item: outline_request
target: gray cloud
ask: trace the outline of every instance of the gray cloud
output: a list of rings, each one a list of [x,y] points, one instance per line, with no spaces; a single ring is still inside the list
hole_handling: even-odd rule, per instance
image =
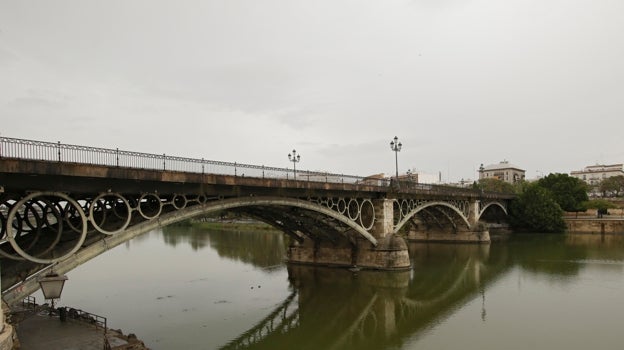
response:
[[[288,167],[286,153],[296,147],[305,157],[301,165],[312,169],[364,174],[394,171],[394,159],[387,144],[395,134],[406,144],[400,155],[400,169],[415,168],[432,173],[442,172],[449,180],[473,177],[477,165],[506,159],[527,169],[528,173],[575,170],[595,162],[623,162],[619,142],[622,124],[624,84],[624,3],[617,1],[525,2],[395,0],[379,2],[272,0],[251,3],[246,1],[189,1],[178,3],[163,1],[36,1],[32,3],[10,0],[0,3],[0,114],[2,135],[89,144]]]

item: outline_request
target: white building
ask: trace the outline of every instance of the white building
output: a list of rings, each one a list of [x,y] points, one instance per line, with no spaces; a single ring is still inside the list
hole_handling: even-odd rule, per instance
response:
[[[505,160],[497,164],[492,164],[484,167],[482,163],[479,169],[479,179],[485,179],[492,178],[507,182],[512,184],[525,179],[525,171],[517,166],[512,164]]]
[[[600,165],[586,166],[583,170],[577,171],[572,171],[570,175],[584,181],[590,185],[597,185],[605,179],[613,176],[624,175],[624,164],[615,164],[611,165]]]
[[[441,173],[435,174],[426,173],[418,170],[419,169],[414,168],[408,170],[408,173],[412,174],[413,177],[415,175],[418,183],[429,184],[439,184],[442,182],[441,179]]]

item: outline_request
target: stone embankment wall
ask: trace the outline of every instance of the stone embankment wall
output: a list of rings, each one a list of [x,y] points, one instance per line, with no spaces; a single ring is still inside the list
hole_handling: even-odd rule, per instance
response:
[[[567,212],[564,214],[564,218],[567,228],[567,232],[574,233],[607,234],[624,234],[624,208],[621,207],[621,203],[617,203],[620,208],[608,209],[608,213],[599,217],[596,209],[590,209],[584,212],[575,213],[573,212]]]
[[[612,219],[608,218],[606,219],[588,218],[578,219],[566,218],[565,220],[567,227],[567,232],[574,233],[587,233],[610,234],[624,234],[624,219]]]
[[[588,209],[587,211],[583,212],[576,213],[572,212],[568,212],[564,213],[564,218],[597,218],[597,209]],[[608,214],[603,216],[605,218],[620,219],[624,219],[624,208],[616,208],[614,209],[608,209]]]

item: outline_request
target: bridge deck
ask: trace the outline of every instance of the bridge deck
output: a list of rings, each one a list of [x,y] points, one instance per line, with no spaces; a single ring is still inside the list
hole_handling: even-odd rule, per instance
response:
[[[438,186],[406,182],[402,182],[397,186],[391,186],[363,178],[359,181],[349,182],[326,182],[304,179],[298,180],[227,175],[161,170],[144,169],[75,163],[2,158],[0,162],[0,184],[5,192],[26,191],[55,191],[79,193],[109,192],[130,193],[147,193],[156,192],[165,194],[182,193],[199,193],[219,195],[281,195],[288,196],[306,194],[313,196],[315,191],[323,191],[324,196],[331,195],[333,191],[338,195],[348,191],[353,198],[359,192],[365,192],[367,198],[376,193],[373,197],[382,196],[391,198],[405,194],[436,197],[510,199],[515,196],[501,193],[485,193],[468,189],[445,186]]]

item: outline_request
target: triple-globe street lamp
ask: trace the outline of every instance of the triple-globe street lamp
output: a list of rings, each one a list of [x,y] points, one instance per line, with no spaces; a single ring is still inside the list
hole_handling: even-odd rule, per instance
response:
[[[393,140],[390,143],[391,150],[395,152],[395,157],[396,175],[396,179],[398,183],[398,152],[400,152],[402,147],[402,143],[400,142],[399,141],[397,136],[395,136]]]
[[[293,149],[292,153],[289,153],[288,156],[289,161],[293,162],[294,178],[295,181],[296,179],[296,163],[299,162],[301,157],[297,153],[295,149]]]

